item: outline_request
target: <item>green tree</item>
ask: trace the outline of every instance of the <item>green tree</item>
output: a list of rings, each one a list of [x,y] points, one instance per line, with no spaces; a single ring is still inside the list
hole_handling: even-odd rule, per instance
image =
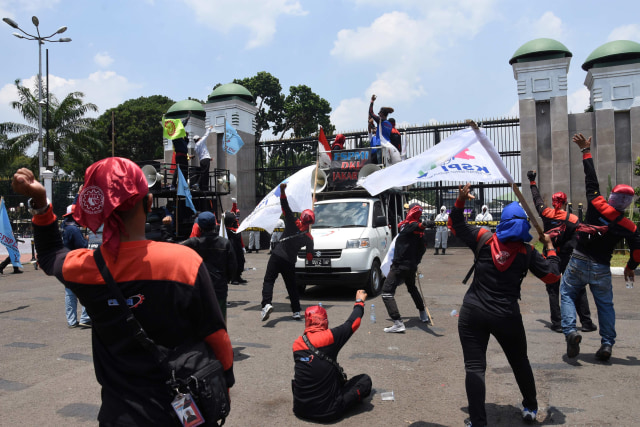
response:
[[[255,98],[258,110],[255,119],[256,130],[255,134],[256,142],[260,141],[261,136],[264,131],[271,129],[272,126],[281,126],[284,118],[284,104],[285,96],[281,93],[282,89],[279,80],[268,72],[263,71],[256,73],[256,76],[242,79],[234,79],[234,83],[239,84],[248,89]]]
[[[301,138],[310,136],[316,134],[318,129],[318,125],[323,126],[326,135],[332,135],[335,131],[335,127],[331,124],[329,115],[332,111],[329,102],[317,95],[306,85],[290,86],[289,95],[285,98],[284,105],[284,113],[285,119],[283,124],[278,126],[274,126],[274,134],[280,132],[282,139],[287,131],[292,130],[295,138]]]
[[[111,155],[111,134],[112,112],[114,113],[115,131],[115,137],[114,152],[115,156],[127,158],[133,161],[141,161],[162,158],[164,153],[161,120],[163,115],[175,102],[169,98],[160,94],[151,96],[128,100],[114,108],[107,111],[95,120],[94,130],[103,142],[103,146],[95,154],[97,160]]]
[[[90,153],[84,148],[89,140],[92,144],[100,143],[91,136],[90,127],[94,119],[83,116],[90,112],[99,111],[95,104],[83,102],[84,93],[80,92],[71,92],[60,103],[54,94],[49,94],[49,104],[43,111],[43,127],[49,131],[43,136],[46,151],[52,151],[58,166],[53,170],[64,169],[70,162],[85,161],[90,161]],[[18,100],[11,103],[12,108],[19,111],[27,123],[18,123],[10,122],[0,123],[0,133],[7,135],[18,134],[9,138],[3,143],[7,148],[0,153],[0,163],[7,164],[24,155],[26,151],[38,138],[38,119],[39,115],[38,100],[38,88],[33,91],[20,84],[20,80],[16,80],[15,84],[18,91]],[[37,152],[29,167],[36,172],[38,163]],[[49,120],[46,120],[46,108],[48,108]],[[77,144],[82,140],[85,144]]]

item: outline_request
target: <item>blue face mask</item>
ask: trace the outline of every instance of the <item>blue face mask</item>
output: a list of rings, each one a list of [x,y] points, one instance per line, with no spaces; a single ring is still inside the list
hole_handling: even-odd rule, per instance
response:
[[[514,241],[527,242],[533,239],[529,232],[531,227],[527,219],[526,214],[520,205],[516,202],[513,202],[503,209],[500,222],[496,228],[496,235],[501,242],[512,242]]]

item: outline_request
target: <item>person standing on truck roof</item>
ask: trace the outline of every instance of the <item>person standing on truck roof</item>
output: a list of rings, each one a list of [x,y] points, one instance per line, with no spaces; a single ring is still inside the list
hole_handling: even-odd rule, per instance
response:
[[[287,185],[283,183],[280,187],[280,201],[284,217],[285,229],[279,242],[273,249],[268,262],[263,283],[261,320],[266,321],[273,310],[272,301],[274,284],[278,274],[282,275],[290,300],[293,319],[298,320],[302,319],[300,313],[301,309],[299,297],[295,281],[295,266],[298,250],[306,245],[306,259],[311,261],[313,257],[314,242],[308,227],[315,222],[315,216],[312,210],[306,209],[300,214],[300,219],[296,220],[288,202],[285,190]]]
[[[382,298],[388,313],[394,323],[391,327],[385,328],[383,332],[394,333],[404,332],[406,328],[401,318],[394,296],[397,287],[404,281],[419,313],[420,320],[425,323],[429,320],[422,297],[415,284],[417,266],[420,262],[426,250],[426,243],[424,236],[425,224],[420,222],[423,210],[421,206],[416,203],[412,204],[405,220],[398,225],[399,233],[396,240],[393,259],[389,274],[385,280],[382,289]]]

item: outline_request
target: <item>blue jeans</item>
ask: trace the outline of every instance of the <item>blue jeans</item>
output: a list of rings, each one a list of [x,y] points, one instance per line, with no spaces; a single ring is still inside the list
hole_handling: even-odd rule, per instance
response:
[[[610,266],[572,257],[562,277],[560,289],[561,297],[561,312],[563,333],[567,335],[576,330],[576,304],[580,292],[589,284],[597,309],[601,339],[602,344],[614,345],[616,336],[615,327],[615,317]]]
[[[69,289],[65,287],[65,299],[66,313],[67,321],[69,326],[74,325],[78,323],[77,316],[77,305],[78,301],[76,295]],[[88,315],[84,306],[83,305],[81,314],[80,323],[86,323],[90,321],[90,317]]]

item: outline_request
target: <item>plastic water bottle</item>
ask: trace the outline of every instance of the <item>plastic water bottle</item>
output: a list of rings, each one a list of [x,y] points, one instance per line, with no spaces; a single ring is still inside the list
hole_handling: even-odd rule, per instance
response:
[[[458,315],[458,314],[457,310],[453,309],[450,314],[451,317],[454,317]]]
[[[371,304],[370,318],[370,322],[372,323],[376,323],[375,305],[376,304]]]
[[[319,307],[322,307],[322,303],[320,301],[318,304]]]
[[[626,288],[628,289],[632,289],[634,286],[634,278],[632,277],[627,277],[626,280]]]

